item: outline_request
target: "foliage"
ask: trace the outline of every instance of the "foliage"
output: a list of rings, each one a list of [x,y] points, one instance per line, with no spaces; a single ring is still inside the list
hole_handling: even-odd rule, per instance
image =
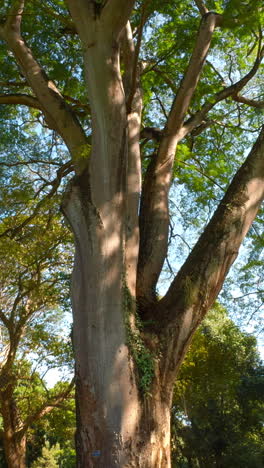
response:
[[[27,462],[29,466],[39,457],[41,456],[41,451],[46,442],[53,446],[59,445],[60,448],[59,459],[60,466],[64,468],[71,468],[75,467],[74,435],[76,427],[75,414],[75,404],[73,396],[72,394],[70,399],[69,398],[60,405],[34,423],[32,425],[28,432],[27,441]],[[58,392],[61,388],[62,383],[57,383],[54,391]]]
[[[263,447],[262,443],[264,410],[263,401],[264,378],[262,365],[256,350],[256,340],[251,336],[241,332],[227,316],[226,311],[218,305],[209,314],[197,332],[181,369],[175,388],[172,415],[173,439],[176,449],[174,453],[174,461],[177,467],[194,466],[198,463],[202,466],[210,468],[214,466],[236,467],[261,467],[263,462]]]
[[[33,468],[57,468],[60,466],[58,463],[59,458],[60,454],[60,449],[59,444],[52,446],[47,442],[46,443],[42,450],[42,455],[30,466]]]
[[[0,297],[0,377],[5,384],[0,390],[0,397],[4,391],[12,404],[16,406],[19,416],[19,425],[13,424],[13,431],[23,430],[27,433],[34,422],[45,414],[46,408],[50,407],[49,412],[57,403],[57,399],[63,400],[63,395],[67,396],[69,374],[72,370],[72,353],[70,335],[69,306],[68,290],[72,257],[66,250],[71,240],[70,234],[61,220],[61,216],[58,211],[59,191],[54,192],[53,198],[48,196],[46,190],[49,184],[46,177],[54,181],[54,174],[47,169],[44,152],[38,157],[43,158],[43,170],[36,173],[31,165],[14,166],[7,152],[0,152],[0,162],[7,167],[2,176],[0,206],[0,259],[2,267],[0,275],[1,292]],[[46,376],[52,368],[65,381],[52,388],[47,388]],[[5,417],[2,408],[0,404],[0,413]],[[31,219],[33,209],[34,215]]]

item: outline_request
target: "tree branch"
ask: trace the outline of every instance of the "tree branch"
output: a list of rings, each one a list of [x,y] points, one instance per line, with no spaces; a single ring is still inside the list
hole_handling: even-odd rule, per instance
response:
[[[199,111],[195,113],[192,117],[185,122],[179,136],[181,140],[196,127],[201,124],[205,117],[212,108],[218,103],[226,98],[231,97],[235,100],[238,94],[246,85],[256,74],[262,61],[264,54],[264,47],[259,51],[259,52],[252,68],[242,79],[230,86],[225,88],[217,93],[208,101],[203,105]]]
[[[132,85],[133,79],[133,74],[135,59],[135,48],[131,26],[129,21],[125,27],[122,32],[121,39],[121,60],[124,67],[124,72],[122,77],[125,93],[127,97],[131,94]]]
[[[179,89],[176,95],[171,109],[166,127],[167,133],[176,136],[183,123],[183,121],[198,83],[205,60],[208,53],[212,38],[215,28],[221,24],[222,16],[211,12],[202,18],[200,27],[193,53],[186,72]]]
[[[103,8],[101,16],[102,21],[109,33],[117,38],[129,19],[131,13],[135,3],[135,0],[108,0]]]
[[[179,364],[179,356],[186,347],[192,335],[207,311],[213,304],[222,286],[226,276],[231,266],[238,254],[239,248],[255,217],[264,197],[264,125],[258,138],[245,162],[237,172],[224,197],[206,228],[172,283],[168,291],[158,304],[156,308],[156,319],[161,327],[161,317],[164,325],[165,333],[172,333],[172,328],[174,336],[169,352],[170,356],[170,364],[175,370],[176,360]],[[168,366],[164,372],[170,372]]]
[[[131,295],[135,297],[136,278],[136,274],[138,255],[139,234],[138,217],[138,210],[141,187],[141,167],[140,148],[139,144],[142,104],[142,99],[139,80],[138,59],[134,44],[130,23],[128,22],[122,33],[121,41],[122,53],[122,58],[125,70],[123,77],[123,82],[126,96],[128,96],[127,104],[128,134],[128,153],[127,176],[127,204],[126,235],[126,281]]]
[[[42,108],[47,121],[62,137],[68,147],[75,163],[77,172],[81,172],[87,163],[88,154],[87,141],[85,134],[73,111],[66,103],[61,94],[53,82],[49,79],[44,71],[34,57],[31,50],[27,46],[22,38],[20,29],[23,12],[24,0],[14,1],[6,21],[4,25],[0,27],[0,36],[7,44],[12,51],[27,81],[31,87]]]
[[[175,94],[177,94],[177,87],[173,81],[168,77],[166,73],[161,70],[156,66],[155,66],[151,69],[154,71],[162,77],[164,81]]]
[[[9,330],[10,325],[10,321],[6,316],[2,310],[0,310],[0,319],[7,329]]]
[[[5,82],[0,82],[0,86],[9,88],[12,87],[27,87],[29,86],[27,82],[25,81],[3,81]]]
[[[137,295],[143,309],[151,308],[156,299],[155,290],[157,281],[167,254],[169,225],[168,195],[171,181],[171,176],[177,143],[184,118],[198,83],[205,59],[208,53],[214,29],[221,23],[221,16],[214,13],[209,13],[202,18],[193,52],[183,80],[173,102],[167,121],[156,158],[153,158],[147,170],[142,190],[140,213],[140,246],[138,268]]]
[[[47,401],[31,415],[27,417],[20,432],[24,434],[35,421],[37,421],[50,412],[68,397],[74,387],[75,380],[73,379],[72,379],[67,388],[62,392],[52,397]]]
[[[131,76],[131,82],[130,93],[127,100],[127,112],[129,113],[131,112],[131,108],[135,93],[138,87],[139,76],[138,63],[139,56],[142,39],[144,25],[148,16],[147,13],[147,7],[149,3],[149,0],[146,0],[146,1],[143,5],[137,37],[137,42],[134,50],[133,59],[133,64]]]
[[[43,111],[42,107],[37,99],[32,96],[24,94],[0,94],[0,104],[4,104],[11,105],[13,104],[18,105],[25,105],[25,106],[41,110]]]
[[[195,0],[195,3],[198,8],[200,13],[202,16],[208,13],[209,10],[206,7],[203,1],[204,0]]]
[[[261,101],[247,98],[242,96],[238,94],[233,94],[232,97],[233,100],[247,105],[251,107],[259,108],[260,109],[264,108],[264,101]]]

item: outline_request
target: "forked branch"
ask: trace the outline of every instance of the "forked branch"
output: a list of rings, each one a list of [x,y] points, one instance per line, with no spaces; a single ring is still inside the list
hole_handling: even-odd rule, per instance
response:
[[[139,298],[145,298],[146,304],[141,306],[148,308],[155,302],[155,289],[167,252],[167,245],[169,226],[169,220],[168,197],[176,148],[183,122],[199,80],[206,57],[208,53],[214,30],[221,22],[221,16],[214,13],[209,13],[202,18],[194,49],[186,72],[179,89],[174,99],[161,140],[157,156],[153,158],[146,173],[142,192],[140,212],[140,247],[138,267],[138,278],[137,291],[139,302],[143,301]]]

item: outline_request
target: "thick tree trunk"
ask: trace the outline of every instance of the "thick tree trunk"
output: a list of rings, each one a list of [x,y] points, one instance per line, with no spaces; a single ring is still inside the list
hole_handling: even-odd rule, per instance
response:
[[[73,338],[76,363],[77,441],[78,466],[83,468],[97,466],[110,468],[124,465],[124,446],[129,445],[134,437],[139,416],[138,398],[133,369],[126,344],[125,313],[124,305],[125,299],[125,285],[124,262],[120,226],[115,218],[117,207],[115,201],[108,201],[109,216],[107,221],[106,211],[102,221],[101,212],[97,211],[85,191],[86,174],[74,180],[69,188],[64,207],[75,234],[76,253],[72,287],[74,322]]]
[[[111,256],[104,254],[101,239],[105,239],[106,223],[102,223],[100,215],[95,209],[86,189],[88,176],[85,172],[82,177],[75,177],[70,184],[64,199],[63,209],[72,227],[75,237],[76,250],[74,271],[72,281],[72,290],[74,321],[73,337],[76,366],[77,429],[76,440],[78,459],[77,466],[81,468],[101,467],[114,468],[170,468],[170,408],[172,387],[161,386],[160,378],[153,379],[150,389],[150,396],[141,395],[138,371],[133,355],[133,347],[138,345],[132,342],[131,335],[136,328],[133,318],[133,300],[126,284],[125,263],[122,247],[114,244]],[[116,208],[114,204],[109,203],[109,213],[113,213]],[[156,376],[160,372],[156,368]]]
[[[159,392],[153,393],[148,397],[141,399],[132,398],[122,406],[123,394],[119,392],[120,402],[119,407],[115,409],[116,420],[110,424],[106,407],[104,412],[101,407],[102,401],[101,395],[92,393],[92,386],[78,379],[77,384],[77,426],[81,427],[76,436],[76,445],[78,457],[77,466],[81,468],[103,467],[116,468],[171,468],[170,453],[170,405]],[[127,389],[133,396],[133,385],[127,380]]]

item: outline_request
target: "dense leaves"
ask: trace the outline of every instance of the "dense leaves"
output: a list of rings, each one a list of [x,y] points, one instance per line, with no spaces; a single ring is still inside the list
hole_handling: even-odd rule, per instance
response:
[[[263,421],[264,415],[263,398],[264,379],[263,368],[256,350],[256,341],[252,336],[242,333],[227,316],[226,312],[220,306],[216,306],[214,310],[210,312],[195,336],[188,354],[184,362],[175,388],[173,409],[172,414],[173,438],[176,448],[175,461],[177,467],[203,466],[208,468],[222,466],[226,468],[241,467],[261,467],[263,462]]]

